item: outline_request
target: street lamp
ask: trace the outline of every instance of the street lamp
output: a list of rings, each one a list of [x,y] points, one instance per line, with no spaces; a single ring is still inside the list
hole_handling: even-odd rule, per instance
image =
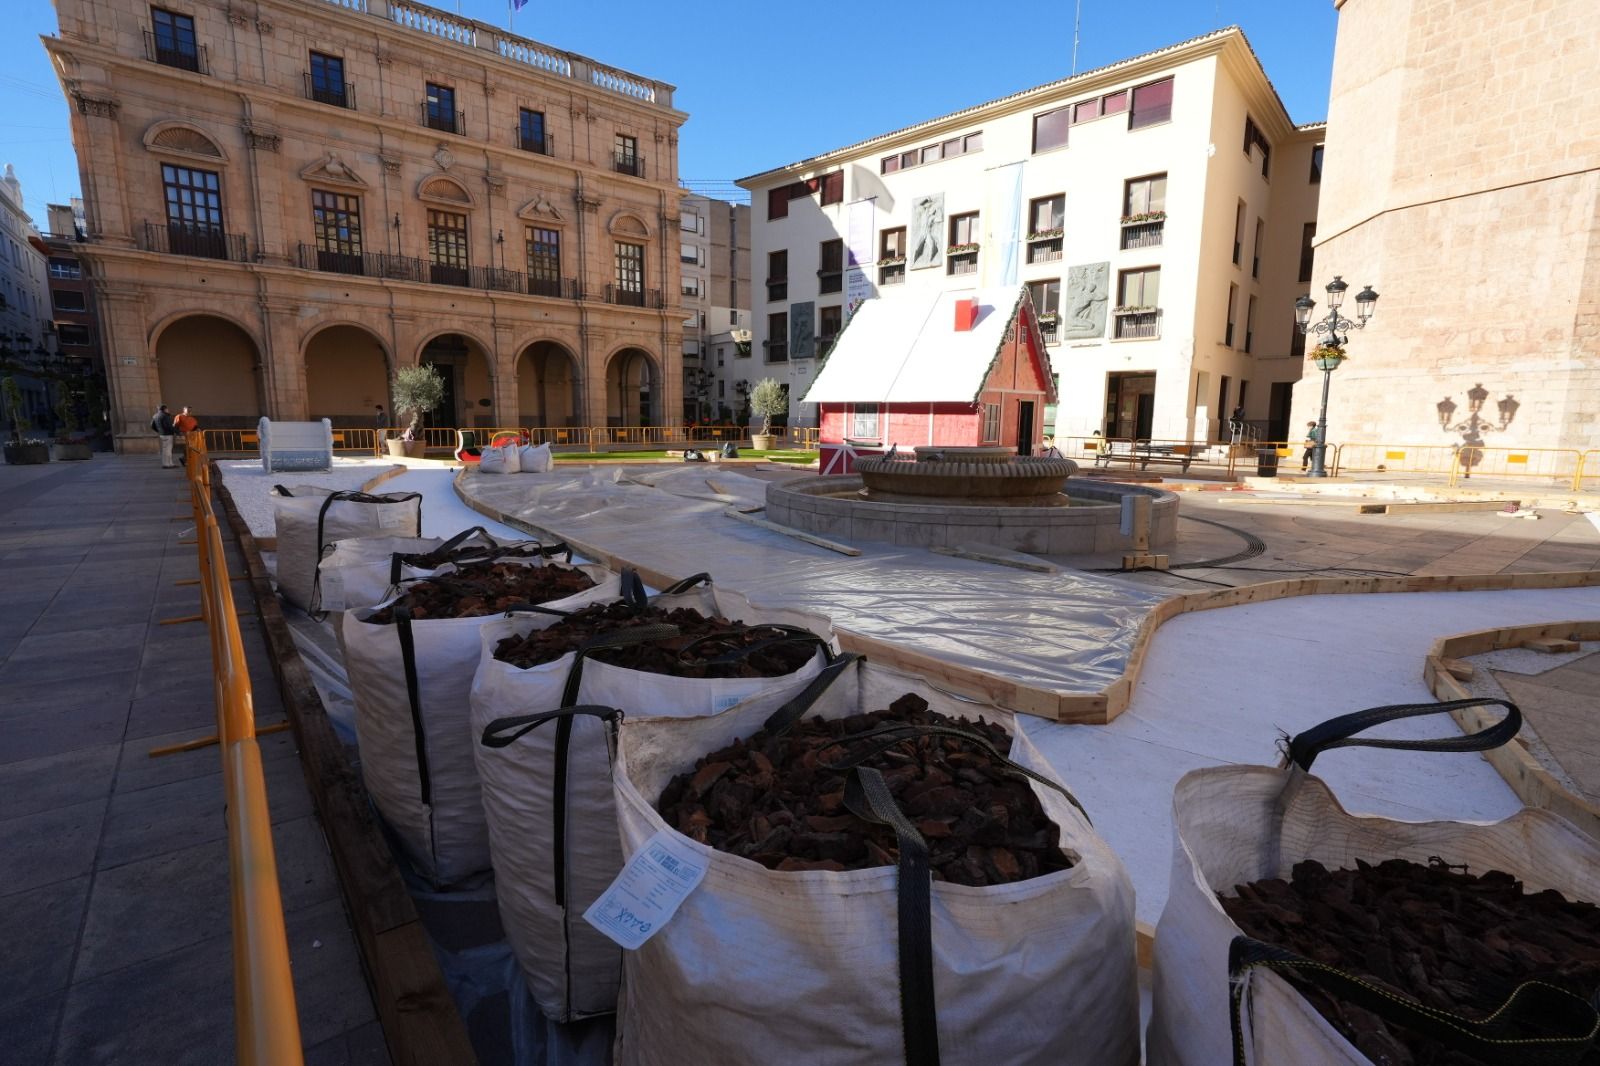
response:
[[[1353,321],[1339,313],[1349,286],[1337,274],[1326,287],[1329,310],[1325,318],[1312,323],[1311,314],[1316,304],[1308,295],[1301,295],[1294,304],[1297,327],[1302,335],[1313,334],[1326,336],[1313,351],[1311,358],[1324,375],[1320,412],[1310,477],[1326,477],[1325,456],[1327,437],[1327,406],[1332,373],[1346,357],[1343,350],[1351,329],[1363,329],[1374,313],[1378,295],[1369,285],[1356,295],[1357,319]]]

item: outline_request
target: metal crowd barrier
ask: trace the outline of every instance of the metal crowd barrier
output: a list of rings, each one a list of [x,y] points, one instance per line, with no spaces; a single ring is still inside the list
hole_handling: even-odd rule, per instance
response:
[[[210,472],[205,433],[195,432],[186,436],[186,476],[190,486],[198,546],[202,615],[210,634],[219,743],[222,752],[232,907],[236,1057],[241,1066],[299,1066],[304,1062],[261,755],[256,738],[252,691],[219,526],[212,508]]]
[[[752,447],[748,428],[738,426],[677,426],[504,427],[474,427],[470,430],[481,445],[498,433],[526,433],[535,445],[547,443],[553,447],[590,452],[608,451],[614,446],[641,448],[681,446],[717,446],[729,442],[746,449]],[[333,428],[333,445],[335,453],[382,454],[383,441],[401,436],[404,428]],[[249,456],[259,453],[259,436],[255,429],[206,429],[201,432],[208,455]],[[423,427],[421,435],[428,453],[455,453],[459,431],[454,427]],[[819,445],[820,430],[816,427],[797,427],[779,431],[785,448],[815,451]]]

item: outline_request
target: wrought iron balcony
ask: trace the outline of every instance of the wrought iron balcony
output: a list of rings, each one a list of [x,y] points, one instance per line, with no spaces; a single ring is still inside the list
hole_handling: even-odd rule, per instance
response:
[[[351,110],[356,109],[354,84],[346,82],[332,83],[325,80],[318,81],[311,72],[304,72],[304,78],[306,97],[317,102]]]
[[[154,223],[146,221],[144,225],[140,248],[145,251],[237,262],[249,262],[246,237],[241,234],[230,234],[220,227],[212,227],[183,223]]]
[[[615,172],[643,178],[645,160],[641,155],[618,152],[613,152],[613,164]]]
[[[1158,339],[1160,335],[1160,326],[1161,310],[1156,309],[1147,311],[1115,313],[1114,339]]]
[[[513,128],[513,144],[524,151],[550,156],[554,154],[554,138],[551,134],[535,135],[525,130],[519,125]]]
[[[1158,247],[1163,246],[1164,236],[1164,219],[1139,223],[1130,223],[1122,226],[1120,249],[1125,250]]]
[[[614,284],[607,284],[605,294],[605,302],[615,305],[659,309],[663,306],[661,290],[657,289],[637,289],[623,288]]]
[[[421,124],[427,128],[464,136],[464,111],[444,109],[424,101],[421,105]]]
[[[169,37],[158,37],[152,30],[144,30],[146,58],[155,63],[202,74],[210,74],[206,47],[192,42],[185,42]]]

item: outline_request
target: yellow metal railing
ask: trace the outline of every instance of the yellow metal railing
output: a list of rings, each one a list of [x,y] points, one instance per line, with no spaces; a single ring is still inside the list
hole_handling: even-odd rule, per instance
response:
[[[1580,458],[1579,473],[1574,482],[1578,491],[1594,491],[1600,488],[1600,450],[1591,449],[1584,452]]]
[[[500,433],[526,434],[532,443],[592,452],[607,451],[614,447],[641,448],[719,445],[728,441],[746,449],[752,447],[748,428],[735,426],[677,426],[504,427],[475,427],[470,430],[481,447]],[[382,441],[402,436],[403,428],[333,428],[334,452],[382,455]],[[200,432],[207,455],[254,455],[259,453],[259,435],[255,429],[206,429]],[[428,452],[454,453],[457,445],[457,427],[422,427],[421,436]],[[800,450],[818,450],[820,431],[817,427],[796,427],[774,433],[782,437],[781,447]]]
[[[190,485],[198,545],[202,614],[210,633],[219,742],[222,754],[232,901],[236,1056],[241,1066],[299,1066],[303,1061],[300,1034],[261,757],[256,737],[252,691],[219,526],[213,511],[206,435],[198,431],[186,437],[186,475]]]
[[[1397,473],[1448,476],[1454,460],[1454,448],[1445,444],[1407,444],[1347,442],[1338,445],[1336,469],[1346,473]]]
[[[1454,486],[1471,477],[1498,479],[1539,479],[1577,491],[1583,482],[1584,454],[1580,449],[1502,447],[1463,444],[1455,449],[1449,484]]]

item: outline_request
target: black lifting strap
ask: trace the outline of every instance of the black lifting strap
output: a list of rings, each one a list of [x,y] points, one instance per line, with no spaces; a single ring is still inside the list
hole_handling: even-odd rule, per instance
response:
[[[649,600],[644,584],[636,570],[630,567],[624,567],[620,576],[621,597],[622,601],[635,610],[641,610],[648,606]]]
[[[781,736],[799,722],[821,696],[847,669],[865,662],[863,657],[854,653],[847,653],[834,657],[829,650],[830,661],[809,683],[806,687],[772,713],[764,723],[763,728],[770,736]]]
[[[868,822],[890,826],[896,834],[899,856],[897,870],[897,922],[901,1023],[906,1066],[936,1066],[940,1063],[931,938],[931,874],[926,841],[896,804],[881,773],[870,767],[856,766],[846,781],[844,804],[854,815]]]
[[[702,584],[709,587],[712,583],[711,576],[708,572],[701,572],[678,581],[661,591],[661,595],[676,595],[685,593]]]
[[[1476,752],[1489,750],[1508,743],[1520,729],[1522,717],[1516,705],[1504,699],[1470,698],[1445,702],[1380,706],[1334,718],[1297,735],[1288,742],[1286,761],[1307,772],[1320,752],[1336,748],[1356,746],[1405,750],[1451,752]],[[1506,716],[1494,725],[1476,733],[1422,740],[1372,738],[1360,738],[1354,735],[1378,725],[1402,719],[1449,712],[1463,708],[1497,706],[1506,708]]]
[[[392,610],[402,655],[404,674],[414,735],[415,757],[417,762],[421,801],[426,806],[431,806],[431,784],[419,691],[411,613],[409,608],[397,605]]]
[[[324,540],[325,534],[325,518],[328,511],[335,502],[343,501],[379,505],[403,503],[413,500],[421,501],[423,494],[414,492],[378,495],[355,491],[338,491],[330,494],[324,499],[318,511],[316,534],[316,553],[320,562],[328,547]],[[313,584],[308,613],[319,623],[328,613],[320,610],[320,564],[313,571]],[[419,530],[420,534],[420,506],[419,502]],[[285,488],[282,494],[290,495]],[[278,485],[275,490],[283,487]]]
[[[1516,987],[1498,1009],[1479,1021],[1427,1006],[1335,968],[1245,936],[1236,936],[1231,942],[1228,956],[1234,1066],[1247,1066],[1241,1011],[1250,969],[1262,967],[1293,975],[1336,998],[1367,1009],[1386,1021],[1427,1037],[1434,1045],[1454,1050],[1488,1066],[1575,1066],[1594,1050],[1600,1035],[1600,1016],[1594,1004],[1577,995],[1541,981],[1528,981]],[[1297,1049],[1279,1049],[1286,1055]]]
[[[827,641],[816,634],[800,627],[777,624],[750,625],[743,633],[715,633],[696,638],[679,650],[680,659],[687,657],[707,643],[735,640],[747,634],[758,633],[767,633],[771,635],[706,658],[705,662],[721,664],[741,661],[758,652],[779,645],[797,643],[813,644],[823,651],[830,662],[834,655]]]

